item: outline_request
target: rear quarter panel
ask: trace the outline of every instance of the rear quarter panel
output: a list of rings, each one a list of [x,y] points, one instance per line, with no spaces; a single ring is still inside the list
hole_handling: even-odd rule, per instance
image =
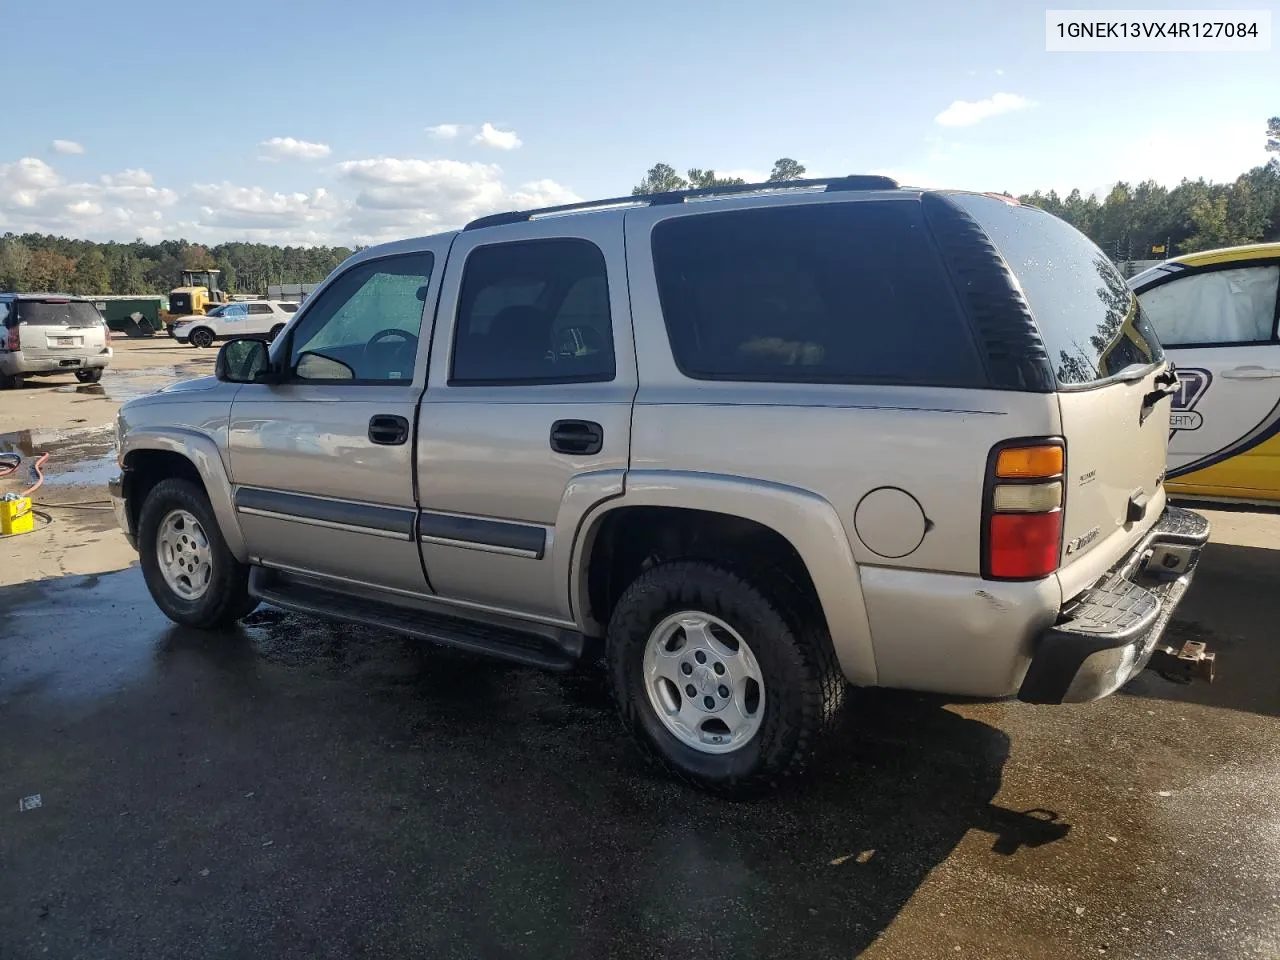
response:
[[[908,388],[713,383],[658,386],[648,379],[638,393],[633,422],[632,468],[707,472],[776,482],[811,491],[830,503],[839,517],[859,564],[979,575],[983,487],[988,452],[996,443],[1009,438],[1058,434],[1057,410],[1052,395]],[[899,489],[915,500],[923,517],[923,537],[909,552],[883,542],[884,529],[874,512],[875,500],[858,510],[865,496],[883,488]],[[900,522],[912,524],[909,505]]]

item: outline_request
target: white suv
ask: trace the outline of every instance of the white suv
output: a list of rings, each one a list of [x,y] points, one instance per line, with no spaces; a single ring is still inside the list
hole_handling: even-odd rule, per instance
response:
[[[228,303],[212,309],[206,315],[181,317],[170,326],[170,334],[178,341],[202,348],[210,347],[215,340],[237,337],[258,337],[272,341],[298,309],[298,303],[275,300],[263,300]]]

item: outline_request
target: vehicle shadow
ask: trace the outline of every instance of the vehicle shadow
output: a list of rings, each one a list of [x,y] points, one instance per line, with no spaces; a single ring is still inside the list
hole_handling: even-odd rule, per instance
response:
[[[430,753],[437,769],[482,765],[492,779],[465,792],[466,802],[443,816],[501,821],[502,870],[492,870],[483,827],[475,845],[451,847],[451,871],[486,877],[466,894],[473,910],[508,913],[513,927],[525,924],[537,956],[855,956],[879,939],[929,876],[973,830],[985,835],[994,854],[1013,857],[1065,838],[1072,828],[1050,809],[1013,810],[995,802],[1010,747],[1006,733],[953,711],[942,697],[867,690],[852,696],[833,742],[810,775],[757,799],[737,802],[714,798],[672,780],[623,736],[599,671],[553,678],[419,646],[411,654],[422,667],[380,698],[394,713],[410,715],[406,741]],[[549,930],[538,920],[548,899],[575,904],[565,930]],[[508,869],[539,880],[532,901],[511,897]]]
[[[1217,655],[1217,676],[1212,684],[1173,685],[1148,671],[1124,687],[1127,694],[1280,717],[1280,645],[1275,628],[1280,621],[1280,597],[1276,593],[1280,578],[1280,550],[1211,542],[1205,549],[1193,581],[1166,633],[1166,642],[1175,647],[1188,640],[1204,641]]]

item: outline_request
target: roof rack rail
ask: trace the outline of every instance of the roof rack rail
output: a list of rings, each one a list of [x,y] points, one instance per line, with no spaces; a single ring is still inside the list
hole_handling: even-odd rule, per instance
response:
[[[525,222],[538,217],[570,212],[614,207],[674,205],[698,198],[823,187],[825,192],[898,189],[899,183],[888,176],[870,175],[849,175],[844,177],[805,179],[748,184],[733,184],[660,193],[631,195],[520,211],[505,212],[481,217],[466,224],[464,231],[506,224]]]

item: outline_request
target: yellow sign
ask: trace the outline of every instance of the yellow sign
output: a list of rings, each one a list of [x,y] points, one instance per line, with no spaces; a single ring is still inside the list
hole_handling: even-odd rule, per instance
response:
[[[1165,253],[1166,249],[1165,245],[1154,245],[1151,249],[1152,253]]]

